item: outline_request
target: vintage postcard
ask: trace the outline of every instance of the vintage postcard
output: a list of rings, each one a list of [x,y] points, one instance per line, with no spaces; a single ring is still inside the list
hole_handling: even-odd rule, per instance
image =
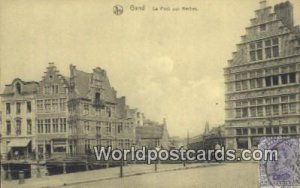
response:
[[[47,187],[114,187],[135,188],[200,187],[213,188],[300,187],[300,0],[145,0],[141,1],[99,0],[0,0],[0,135],[1,187],[7,188],[20,187],[40,188]]]

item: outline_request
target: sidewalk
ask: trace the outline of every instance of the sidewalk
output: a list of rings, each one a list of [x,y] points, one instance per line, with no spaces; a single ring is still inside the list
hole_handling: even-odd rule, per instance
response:
[[[120,167],[116,167],[112,168],[96,170],[81,172],[65,174],[50,176],[45,176],[41,178],[36,178],[26,179],[24,184],[18,184],[18,180],[10,181],[2,181],[2,188],[12,188],[16,187],[29,188],[40,188],[55,187],[59,187],[67,185],[71,185],[89,182],[119,178],[120,176]],[[187,169],[205,167],[210,166],[221,165],[217,163],[195,163],[193,164],[189,164],[184,167],[182,164],[157,164],[157,173],[161,172]],[[123,167],[123,173],[124,177],[144,174],[151,173],[155,173],[155,165],[148,165],[139,164],[135,165],[129,165]]]

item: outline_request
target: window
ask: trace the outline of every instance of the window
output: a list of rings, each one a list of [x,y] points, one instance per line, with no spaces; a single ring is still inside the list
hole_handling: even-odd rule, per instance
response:
[[[258,128],[257,130],[258,134],[265,134],[263,132],[263,128]]]
[[[27,103],[27,113],[31,113],[32,109],[31,106],[31,102],[29,101],[27,101],[26,105]]]
[[[90,114],[89,113],[89,104],[84,104],[84,113],[83,111],[84,115]]]
[[[42,113],[43,111],[43,100],[37,100],[37,111],[38,113]]]
[[[7,136],[11,135],[11,121],[6,121],[6,135],[9,135]]]
[[[255,78],[256,77],[256,73],[257,72],[253,71],[251,72],[250,73],[250,78]]]
[[[291,126],[290,129],[290,133],[297,133],[297,127],[295,126]]]
[[[241,89],[241,82],[235,82],[235,87],[236,91],[240,91]]]
[[[254,43],[250,43],[250,61],[255,61],[264,59],[263,58],[262,43],[262,41],[261,41]]]
[[[265,71],[265,75],[271,75],[272,74],[272,70],[270,69],[266,69]]]
[[[262,31],[266,31],[266,24],[263,24],[259,26],[259,29],[262,33]]]
[[[248,139],[246,138],[237,138],[236,140],[237,144],[237,148],[240,149],[248,149]]]
[[[95,94],[95,102],[96,104],[100,103],[100,94],[101,93],[97,92]]]
[[[52,119],[53,132],[52,130],[53,133],[57,133],[58,131],[58,119]]]
[[[263,115],[263,107],[259,106],[261,107],[257,107],[257,111],[258,117],[262,117]]]
[[[266,134],[272,134],[272,128],[271,127],[267,127],[266,130]]]
[[[282,133],[285,134],[289,133],[288,128],[289,127],[282,127]]]
[[[6,103],[6,114],[10,114],[11,112],[11,108],[10,103]]]
[[[288,104],[282,104],[282,114],[288,114]]]
[[[88,121],[84,121],[84,132],[85,134],[89,134],[89,122]]]
[[[267,59],[277,57],[279,57],[279,43],[278,45],[279,41],[278,38],[274,38],[274,39],[265,40],[265,58]]]
[[[51,119],[45,119],[45,133],[50,133],[51,131]]]
[[[273,68],[273,74],[279,74],[279,68]]]
[[[287,84],[288,82],[288,74],[282,74],[280,75],[281,79],[281,83],[283,84]]]
[[[296,100],[296,95],[294,94],[292,95],[290,95],[289,98],[289,102],[295,102]]]
[[[43,127],[44,129],[43,121],[44,120],[38,120],[38,133],[43,133],[44,131],[44,130]]]
[[[242,130],[240,129],[236,129],[236,135],[242,135]]]
[[[291,114],[295,114],[296,112],[296,103],[292,103],[290,104],[289,105],[289,110]]]
[[[45,102],[45,112],[47,113],[51,112],[51,100],[50,99],[46,99]]]
[[[242,106],[245,107],[249,106],[248,105],[248,101],[247,100],[243,100],[242,102]]]
[[[256,133],[257,135],[257,130],[258,129],[254,128],[249,129],[251,130],[251,134],[255,135]]]
[[[64,112],[66,109],[66,99],[65,98],[61,98],[59,101],[60,109],[61,112]]]
[[[241,118],[241,109],[236,109],[236,118]]]
[[[16,84],[16,90],[19,95],[21,92],[21,86],[19,82],[17,83]]]
[[[296,77],[295,73],[289,73],[289,83],[296,83]]]
[[[279,115],[279,105],[273,105],[273,115]]]
[[[271,116],[272,114],[272,110],[271,106],[266,106],[266,116]]]
[[[270,87],[272,84],[271,78],[273,77],[269,76],[265,78],[266,86],[266,87]]]
[[[21,120],[16,120],[16,135],[21,135]]]
[[[257,100],[257,105],[263,105],[263,98],[262,100],[261,98]]]
[[[58,108],[59,103],[59,99],[53,99],[52,102],[52,108],[53,112],[57,112],[59,109],[58,110],[59,106]]]
[[[250,82],[250,89],[254,89],[256,86],[256,80],[255,79],[251,79]]]
[[[256,101],[257,100],[253,99],[251,100],[250,101],[250,105],[252,106],[256,105]]]
[[[272,76],[272,78],[273,86],[277,86],[278,84],[278,76]]]
[[[111,117],[111,108],[109,107],[107,107],[106,110],[108,117]]]
[[[242,117],[248,117],[248,108],[243,108],[242,111]]]
[[[247,90],[248,88],[248,81],[247,80],[243,80],[242,83],[242,88],[243,90]]]
[[[273,127],[273,133],[275,134],[279,134],[279,127]]]
[[[257,81],[257,88],[262,88],[263,86],[263,78],[258,78]]]
[[[18,102],[16,104],[16,114],[21,114],[21,104],[22,103]]]
[[[271,104],[272,102],[271,103],[271,98],[266,98],[265,101],[266,104]]]
[[[282,104],[283,103],[287,103],[288,101],[288,96],[282,96],[281,99]]]
[[[256,117],[256,107],[251,107],[250,109],[251,117]]]
[[[111,133],[111,123],[109,122],[107,122],[107,125],[106,130],[107,128],[107,133]]]
[[[119,124],[118,125],[118,133],[122,133],[123,131],[123,127],[121,123]]]
[[[234,102],[236,103],[236,107],[239,107],[243,104],[241,103],[243,102],[239,101]]]
[[[30,135],[32,134],[32,122],[29,118],[27,121],[27,134]]]
[[[274,97],[273,99],[273,103],[279,103],[279,97]]]
[[[66,118],[61,118],[59,119],[60,127],[60,132],[66,132]]]
[[[100,126],[96,126],[96,134],[100,134],[99,135],[101,134],[101,127]],[[97,125],[100,125],[99,121],[98,123],[97,121]]]

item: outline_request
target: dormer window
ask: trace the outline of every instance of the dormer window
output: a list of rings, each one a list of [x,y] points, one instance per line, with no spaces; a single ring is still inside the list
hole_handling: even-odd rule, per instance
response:
[[[101,93],[97,92],[95,94],[95,99],[96,103],[98,101],[100,101],[100,94]]]
[[[95,95],[94,102],[94,106],[97,108],[103,108],[105,105],[106,104],[102,101],[101,100],[100,96],[102,95],[98,92],[96,92]]]
[[[18,81],[18,83],[16,83],[16,90],[19,95],[21,92],[21,85]]]

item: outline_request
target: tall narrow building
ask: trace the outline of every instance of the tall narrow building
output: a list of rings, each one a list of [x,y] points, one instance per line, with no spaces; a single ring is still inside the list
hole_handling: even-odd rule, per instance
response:
[[[246,27],[246,34],[241,37],[241,41],[237,46],[237,51],[233,53],[232,59],[228,61],[228,65],[224,70],[226,91],[225,98],[225,103],[226,119],[225,123],[226,131],[226,144],[227,148],[243,149],[244,148],[254,148],[258,146],[260,138],[264,136],[281,136],[296,135],[300,133],[300,84],[300,26],[294,26],[293,13],[293,5],[289,2],[280,3],[272,7],[267,5],[266,1],[261,1],[259,9],[255,11],[255,18],[251,19],[250,27]]]

